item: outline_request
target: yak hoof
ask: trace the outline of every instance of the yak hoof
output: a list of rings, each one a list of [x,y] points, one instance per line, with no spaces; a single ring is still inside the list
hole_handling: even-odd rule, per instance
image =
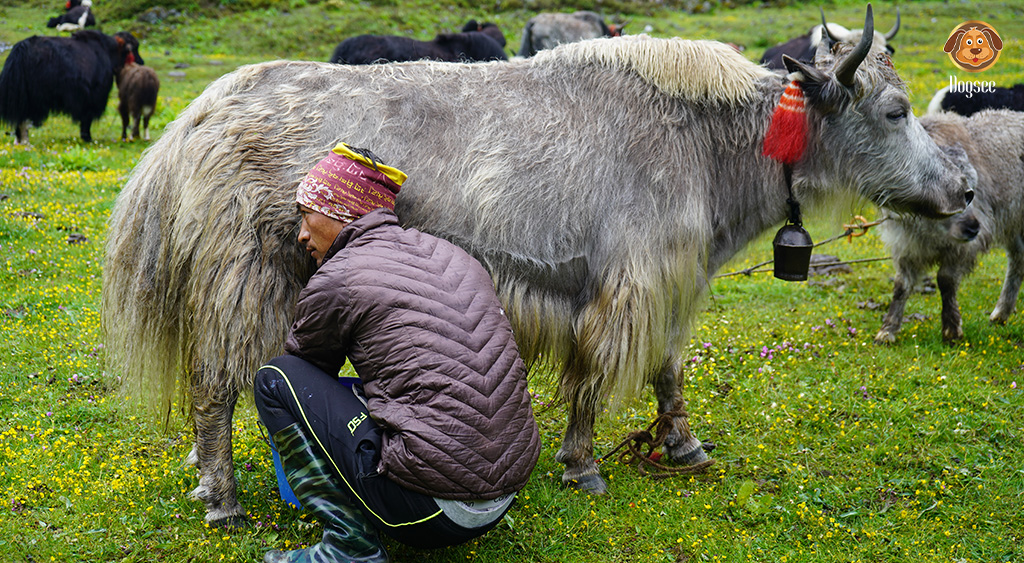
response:
[[[892,333],[885,330],[880,330],[877,334],[874,339],[874,343],[878,345],[893,345],[896,341],[896,336]]]
[[[248,524],[248,519],[242,506],[235,499],[227,503],[209,499],[212,495],[210,489],[204,485],[200,485],[189,493],[190,499],[201,501],[206,505],[207,511],[205,518],[205,522],[212,527],[237,528]]]
[[[1007,321],[1010,315],[1010,311],[1004,311],[998,308],[991,313],[990,317],[990,321],[995,324],[1004,325]]]
[[[692,436],[682,444],[669,446],[667,443],[663,448],[666,455],[674,462],[682,466],[688,466],[695,465],[706,462],[709,458],[706,453],[704,445],[698,438]]]
[[[601,476],[596,473],[592,473],[574,478],[563,475],[562,481],[565,486],[585,492],[589,494],[600,495],[607,493],[607,485]]]
[[[211,528],[236,529],[247,527],[251,524],[250,520],[247,516],[235,514],[216,518],[211,518],[212,513],[208,513],[206,517],[206,521]]]
[[[958,327],[954,329],[943,329],[942,336],[944,343],[951,345],[956,343],[964,338],[964,334],[961,328]]]
[[[229,528],[237,528],[245,526],[249,524],[249,520],[241,506],[236,500],[231,507],[226,507],[222,504],[218,507],[214,508],[210,507],[210,503],[207,503],[207,512],[205,516],[205,521],[210,527]],[[205,501],[203,496],[209,493],[205,487],[198,487],[190,493],[190,497],[196,500]]]

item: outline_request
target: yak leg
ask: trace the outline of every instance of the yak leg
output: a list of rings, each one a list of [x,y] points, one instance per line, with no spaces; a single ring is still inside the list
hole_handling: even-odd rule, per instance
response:
[[[141,114],[136,114],[132,116],[132,140],[140,138],[140,128]]]
[[[146,141],[150,141],[149,125],[152,113],[145,113],[142,118],[143,120],[143,139]]]
[[[990,316],[991,321],[1000,324],[1004,324],[1015,309],[1016,303],[1024,274],[1024,238],[1017,236],[1007,246],[1008,265],[1004,282],[1000,296],[995,307]]]
[[[191,492],[191,497],[203,501],[207,510],[205,521],[212,525],[236,526],[246,523],[245,512],[237,500],[232,451],[232,418],[238,395],[237,390],[198,384],[193,386],[194,421],[196,436],[196,444],[186,461],[196,465],[200,476],[199,486]]]
[[[91,131],[91,119],[83,119],[80,124],[80,133],[81,139],[85,142],[92,142]]]
[[[608,487],[600,474],[593,456],[593,446],[594,428],[603,380],[594,385],[590,385],[585,382],[585,368],[570,359],[563,375],[563,387],[569,410],[568,422],[562,445],[554,459],[566,466],[562,478],[563,484],[593,494],[604,494]]]
[[[897,271],[894,281],[893,295],[887,312],[883,320],[882,327],[875,337],[874,342],[882,345],[895,343],[897,334],[901,327],[906,303],[910,295],[913,291],[920,277],[920,272],[916,269],[900,263],[897,259],[896,264]]]
[[[21,122],[16,126],[15,131],[15,144],[28,144],[28,125],[30,121],[26,120]]]
[[[129,112],[127,108],[119,108],[121,117],[122,125],[122,130],[121,141],[127,141],[127,133],[130,119]]]
[[[673,359],[666,362],[664,366],[654,380],[653,384],[658,404],[658,416],[668,413],[679,413],[673,416],[673,425],[666,438],[663,447],[663,452],[670,460],[681,465],[694,465],[705,462],[709,459],[704,450],[701,441],[692,434],[689,426],[685,400],[682,395],[681,390],[682,369],[678,360]]]
[[[945,342],[950,343],[960,340],[964,337],[961,315],[957,299],[957,292],[961,277],[954,267],[941,264],[936,279],[937,285],[941,295],[942,305],[942,337]]]

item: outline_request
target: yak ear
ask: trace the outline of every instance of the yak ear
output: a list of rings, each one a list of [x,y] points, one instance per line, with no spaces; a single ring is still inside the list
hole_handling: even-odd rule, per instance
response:
[[[836,94],[837,89],[831,77],[817,68],[812,64],[805,63],[792,58],[787,55],[783,55],[783,61],[787,70],[793,74],[798,73],[802,75],[801,86],[808,103],[826,112],[836,106],[837,100],[830,98]]]
[[[804,63],[787,55],[782,55],[783,62],[788,72],[793,73],[799,73],[803,74],[805,83],[822,83],[827,82],[828,76],[824,73],[812,65]]]

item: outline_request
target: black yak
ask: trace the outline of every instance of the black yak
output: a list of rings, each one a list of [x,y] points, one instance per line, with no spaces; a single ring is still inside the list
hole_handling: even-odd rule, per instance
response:
[[[16,143],[27,143],[29,121],[38,127],[45,121],[51,112],[66,114],[79,124],[82,141],[91,142],[91,123],[104,114],[115,76],[130,54],[142,65],[142,59],[138,52],[138,41],[129,32],[119,32],[112,37],[93,30],[78,31],[68,38],[33,36],[16,43],[9,54],[0,73],[0,121],[15,128]]]
[[[948,111],[969,117],[977,112],[988,109],[1005,109],[1015,111],[1024,111],[1024,84],[1018,84],[1011,87],[988,87],[982,88],[970,83],[960,83],[954,92],[950,87],[945,87],[937,92],[929,104],[927,113],[936,113],[942,111]]]
[[[244,67],[215,81],[179,115],[145,154],[117,199],[110,223],[103,288],[103,320],[112,369],[140,384],[150,383],[168,406],[179,382],[194,421],[200,480],[192,495],[206,503],[208,522],[245,518],[236,495],[231,446],[232,416],[239,393],[251,393],[255,370],[282,349],[298,295],[315,266],[296,241],[295,188],[302,177],[338,140],[368,147],[408,173],[395,209],[404,224],[450,239],[474,255],[490,270],[514,328],[523,359],[545,358],[562,367],[561,390],[568,406],[568,427],[556,458],[566,466],[562,482],[595,493],[607,489],[593,455],[594,421],[605,398],[633,399],[650,383],[671,426],[663,451],[667,460],[703,466],[709,461],[689,425],[680,385],[689,330],[712,274],[751,240],[788,217],[784,165],[763,156],[765,137],[788,81],[718,42],[656,39],[641,35],[574,42],[509,62],[456,65],[429,61],[365,66],[279,61]],[[819,54],[812,66],[790,60],[806,95],[806,153],[792,166],[793,192],[801,201],[825,203],[855,193],[897,210],[943,217],[964,210],[970,191],[961,161],[938,148],[913,115],[904,85],[885,55],[869,56],[868,41]]]
[[[465,24],[461,30],[461,32],[471,32],[475,31],[484,32],[497,42],[501,47],[505,47],[507,43],[504,35],[496,24],[489,22],[479,23],[475,20],[471,19]]]
[[[470,62],[500,60],[508,60],[503,50],[504,38],[499,42],[495,37],[500,35],[500,30],[495,26],[482,29],[489,24],[483,24],[478,31],[439,34],[432,41],[423,41],[401,36],[360,35],[346,39],[337,46],[330,59],[330,63],[357,65],[362,65],[378,63],[429,60],[449,62]]]

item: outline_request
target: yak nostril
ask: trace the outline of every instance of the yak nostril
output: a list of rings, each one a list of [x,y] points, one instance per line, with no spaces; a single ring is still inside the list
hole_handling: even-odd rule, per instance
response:
[[[974,193],[973,190],[967,190],[964,195],[966,204],[968,205],[972,202],[974,197]]]
[[[963,235],[968,241],[973,239],[980,233],[980,223],[977,219],[971,218],[972,219],[963,221],[960,226]]]

